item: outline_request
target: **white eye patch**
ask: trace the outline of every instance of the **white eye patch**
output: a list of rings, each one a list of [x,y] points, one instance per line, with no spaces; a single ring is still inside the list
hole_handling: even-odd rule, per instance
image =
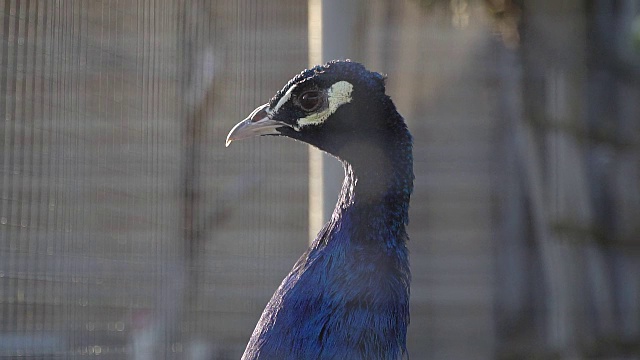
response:
[[[341,106],[352,101],[351,94],[353,90],[353,85],[346,81],[340,81],[333,84],[327,91],[328,105],[326,108],[319,112],[311,114],[304,118],[300,118],[294,126],[294,129],[298,131],[305,126],[321,124]],[[289,90],[278,103],[276,109],[280,107],[282,100],[286,97],[287,101],[291,95]]]
[[[291,97],[293,92],[297,85],[292,85],[287,91],[280,99],[274,108],[269,111],[269,113],[276,113],[283,105],[289,101]]]

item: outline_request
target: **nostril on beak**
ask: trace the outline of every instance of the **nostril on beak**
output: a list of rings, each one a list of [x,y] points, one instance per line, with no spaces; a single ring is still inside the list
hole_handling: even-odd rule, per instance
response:
[[[254,112],[251,117],[251,122],[256,122],[265,118],[268,117],[268,114],[265,109],[266,109],[266,107],[262,107],[257,110],[259,111]]]
[[[248,116],[248,120],[250,123],[254,123],[268,118],[269,114],[268,110],[269,108],[268,104],[265,104],[257,108]]]

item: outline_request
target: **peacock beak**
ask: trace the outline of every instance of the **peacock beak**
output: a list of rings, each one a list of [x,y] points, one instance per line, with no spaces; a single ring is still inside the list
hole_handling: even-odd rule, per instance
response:
[[[245,119],[234,126],[227,136],[225,144],[228,147],[233,141],[261,135],[280,135],[280,132],[276,129],[285,126],[291,126],[283,122],[271,119],[269,116],[269,107],[267,103],[255,109],[246,119]]]

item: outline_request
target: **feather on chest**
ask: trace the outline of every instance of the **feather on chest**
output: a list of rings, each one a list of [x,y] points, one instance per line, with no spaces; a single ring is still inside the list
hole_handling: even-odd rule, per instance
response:
[[[245,354],[245,359],[298,359],[302,358],[317,359],[345,358],[356,359],[398,359],[405,351],[406,327],[409,320],[409,273],[406,248],[403,241],[397,241],[398,246],[387,246],[378,219],[372,218],[367,230],[359,228],[366,224],[347,214],[330,223],[323,231],[312,247],[302,256],[271,299],[252,337],[253,346],[260,349],[260,354]]]

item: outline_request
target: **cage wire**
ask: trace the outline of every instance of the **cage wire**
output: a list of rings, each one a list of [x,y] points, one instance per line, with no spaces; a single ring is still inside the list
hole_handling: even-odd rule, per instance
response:
[[[307,245],[309,234],[309,159],[306,144],[274,138],[257,138],[224,148],[224,138],[232,126],[264,102],[308,64],[308,10],[306,1],[208,0],[5,0],[0,3],[0,291],[0,357],[39,359],[111,358],[116,359],[239,359],[267,300]],[[637,359],[640,291],[636,225],[640,207],[637,146],[638,80],[637,53],[626,47],[617,56],[610,44],[626,44],[633,34],[611,32],[637,22],[637,0],[624,0],[619,8],[598,0],[587,10],[579,0],[564,9],[551,0],[517,1],[464,1],[374,0],[349,3],[353,16],[338,15],[342,1],[322,0],[322,24],[346,31],[322,42],[346,40],[354,46],[336,56],[361,61],[374,70],[389,74],[386,88],[414,134],[415,188],[411,203],[410,245],[413,278],[408,349],[416,359],[565,358],[604,356]],[[576,120],[576,128],[561,123],[566,116]],[[582,46],[600,49],[592,59]],[[580,113],[590,112],[585,125]],[[564,44],[576,45],[567,53]]]
[[[292,1],[277,10],[255,1],[26,1],[3,1],[0,17],[3,41],[1,59],[2,123],[2,183],[0,247],[1,320],[0,355],[4,357],[71,358],[100,355],[109,358],[225,358],[238,356],[272,286],[288,267],[291,254],[303,251],[306,232],[305,185],[291,176],[306,166],[306,156],[290,143],[263,141],[223,151],[226,132],[255,106],[269,98],[281,81],[306,65],[306,8]],[[287,231],[271,231],[280,221],[287,221]],[[268,257],[286,257],[275,267]],[[281,181],[266,182],[261,179],[278,175]]]

